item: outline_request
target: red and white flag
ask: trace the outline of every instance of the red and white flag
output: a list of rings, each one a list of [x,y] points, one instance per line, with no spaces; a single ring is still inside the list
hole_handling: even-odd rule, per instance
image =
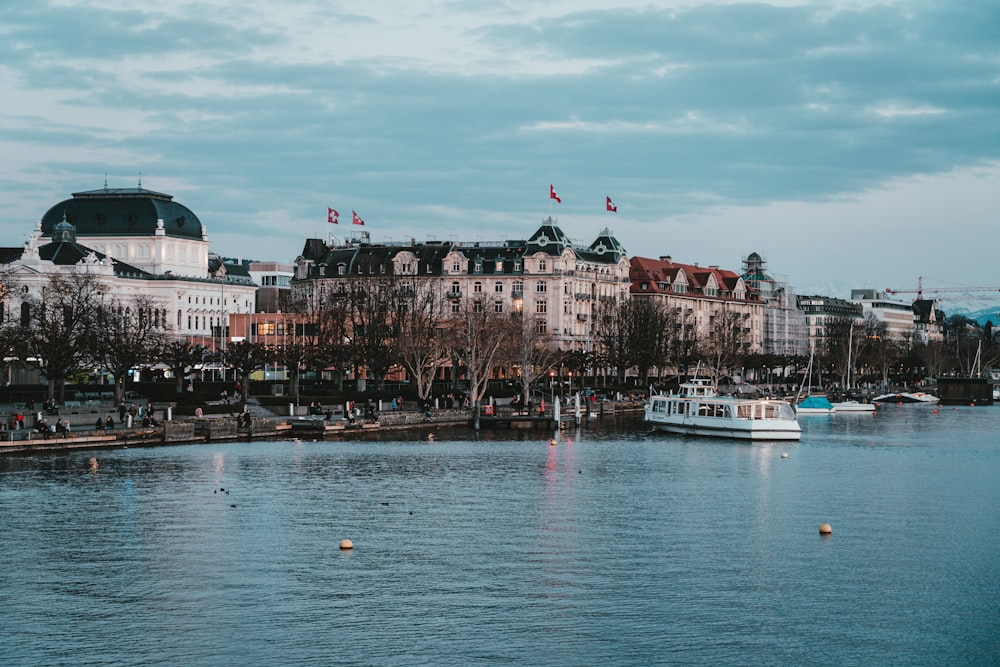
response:
[[[613,204],[612,200],[609,195],[606,199],[606,210],[610,212],[617,212],[617,206]]]
[[[328,223],[339,224],[339,212],[333,209],[328,207]]]
[[[550,199],[554,199],[555,200],[559,203],[561,203],[561,199],[558,195],[554,187],[554,185],[550,184]]]
[[[364,220],[360,218],[356,212],[352,210],[353,219],[352,222],[355,225],[363,225],[365,224]]]

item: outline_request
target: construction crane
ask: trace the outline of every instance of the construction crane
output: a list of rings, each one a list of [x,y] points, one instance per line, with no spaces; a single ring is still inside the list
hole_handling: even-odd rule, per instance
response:
[[[958,288],[929,288],[927,292],[940,293],[948,292],[955,293],[988,292],[995,292],[1000,293],[1000,289],[993,287],[960,287]],[[922,276],[918,278],[918,288],[915,290],[901,290],[890,288],[885,289],[886,294],[899,294],[916,293],[916,300],[922,300],[925,291],[923,287]]]

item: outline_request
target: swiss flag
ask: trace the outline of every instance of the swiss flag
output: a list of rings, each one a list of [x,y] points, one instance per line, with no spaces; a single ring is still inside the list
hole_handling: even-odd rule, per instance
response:
[[[555,200],[559,203],[561,203],[561,199],[558,195],[554,187],[554,185],[550,184],[550,199],[554,199]]]
[[[337,224],[339,223],[339,212],[333,209],[328,207],[328,223]]]
[[[610,212],[617,212],[617,206],[613,204],[612,200],[609,195],[606,199],[606,210]]]
[[[355,225],[365,225],[364,220],[360,218],[356,212],[352,210],[353,219],[352,222]]]

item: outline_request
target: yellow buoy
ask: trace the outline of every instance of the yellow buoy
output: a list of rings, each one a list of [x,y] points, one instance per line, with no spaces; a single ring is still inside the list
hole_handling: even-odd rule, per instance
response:
[[[551,446],[555,446],[557,445],[557,441],[555,438],[551,438],[553,439],[550,439],[549,444]]]
[[[822,535],[828,535],[832,534],[832,527],[827,523],[823,523],[819,528],[819,533]]]
[[[343,539],[339,544],[339,548],[342,550],[348,550],[353,549],[353,542],[349,539]]]

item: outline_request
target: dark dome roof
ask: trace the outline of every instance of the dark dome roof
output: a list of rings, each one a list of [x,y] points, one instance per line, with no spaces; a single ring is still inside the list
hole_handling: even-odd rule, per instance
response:
[[[73,198],[62,201],[48,210],[41,219],[43,235],[51,236],[57,225],[65,219],[74,225],[78,237],[95,236],[150,236],[155,233],[158,219],[163,219],[166,236],[202,240],[203,228],[197,216],[188,208],[174,201],[173,196],[139,188],[105,189],[73,193]]]

